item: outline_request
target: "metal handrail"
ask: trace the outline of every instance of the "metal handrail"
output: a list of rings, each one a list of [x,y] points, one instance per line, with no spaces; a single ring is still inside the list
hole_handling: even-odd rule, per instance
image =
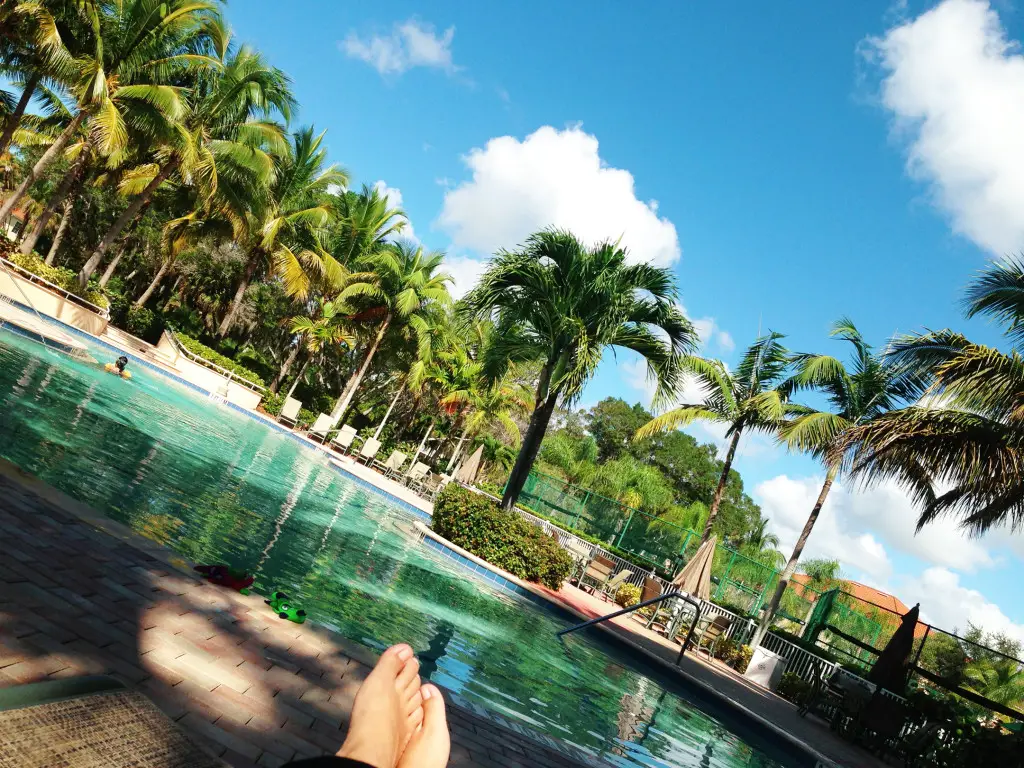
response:
[[[18,271],[19,275],[31,282],[40,284],[48,290],[60,294],[65,298],[74,302],[99,315],[105,320],[109,320],[109,310],[94,304],[86,299],[59,286],[9,260],[0,257],[0,263],[9,268]]]
[[[165,330],[176,351],[191,361],[227,376],[228,381],[225,385],[225,395],[227,390],[227,386],[233,381],[252,391],[263,393],[267,391],[266,387],[257,384],[202,357],[190,352],[187,348],[178,341],[172,328],[168,326]]]
[[[677,666],[682,659],[691,641],[693,634],[700,620],[701,604],[688,595],[677,591],[660,595],[604,616],[595,618],[556,633],[557,638],[565,635],[597,624],[605,621],[637,610],[670,598],[679,598],[694,606],[696,613],[676,661]]]

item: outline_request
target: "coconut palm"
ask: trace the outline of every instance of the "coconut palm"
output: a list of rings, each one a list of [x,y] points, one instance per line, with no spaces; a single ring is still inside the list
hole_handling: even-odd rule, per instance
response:
[[[705,421],[726,425],[729,443],[722,470],[709,510],[701,541],[707,541],[711,536],[740,439],[745,432],[775,433],[792,407],[789,401],[790,388],[786,376],[790,360],[789,351],[781,344],[782,334],[771,332],[757,340],[748,348],[735,372],[730,371],[722,361],[691,355],[681,361],[680,367],[700,384],[704,400],[681,405],[653,419],[636,433],[636,441],[691,424],[696,421]]]
[[[443,305],[451,302],[447,287],[452,278],[445,272],[439,271],[445,255],[440,252],[426,252],[422,246],[406,242],[399,242],[360,256],[352,262],[352,267],[367,275],[372,274],[372,278],[354,281],[340,293],[340,298],[356,308],[355,320],[368,325],[372,334],[368,348],[357,370],[349,379],[331,414],[335,422],[341,419],[368,370],[385,335],[392,326],[409,326],[415,329],[418,324],[415,318],[423,318],[433,312],[434,305]]]
[[[840,469],[842,458],[835,450],[850,429],[872,422],[915,396],[919,382],[918,377],[873,350],[850,319],[842,318],[834,324],[830,337],[850,343],[853,354],[849,368],[835,357],[817,354],[800,354],[793,357],[795,372],[786,386],[790,391],[815,390],[825,395],[830,407],[822,410],[793,406],[795,412],[779,429],[779,439],[791,449],[807,453],[825,462],[825,477],[818,496],[781,575],[774,595],[762,618],[754,642],[755,646],[770,625]]]
[[[244,46],[232,54],[222,51],[219,66],[206,73],[198,73],[186,103],[186,111],[153,153],[153,162],[144,164],[126,173],[120,186],[122,192],[133,196],[130,204],[114,221],[94,249],[78,275],[79,284],[84,286],[108,249],[151,199],[161,185],[175,175],[198,188],[203,201],[215,195],[221,178],[236,179],[242,176],[251,177],[249,188],[256,191],[245,207],[259,210],[262,188],[270,185],[279,171],[275,164],[275,156],[288,156],[289,149],[282,127],[272,120],[279,116],[288,120],[293,103],[288,78],[279,70],[267,64],[260,54]],[[140,140],[160,140],[148,129]]]
[[[331,249],[337,259],[347,266],[360,259],[364,259],[384,247],[386,241],[401,234],[408,223],[403,209],[391,206],[388,198],[381,194],[379,187],[364,185],[359,193],[351,192],[340,194],[336,203],[339,225]]]
[[[28,171],[0,208],[0,220],[4,220],[30,187],[63,150],[88,117],[98,152],[116,166],[126,159],[131,147],[130,136],[134,132],[169,140],[186,109],[179,83],[204,70],[220,65],[215,52],[226,49],[227,34],[218,4],[212,0],[125,0],[116,4],[82,3],[89,10],[88,25],[92,29],[91,48],[75,57],[75,72],[68,86],[76,104],[74,117]]]
[[[317,301],[315,311],[309,315],[302,315],[292,318],[290,325],[291,332],[299,337],[299,346],[306,351],[306,355],[290,389],[286,395],[290,397],[298,384],[302,380],[308,365],[323,350],[341,345],[352,346],[354,338],[349,329],[349,317],[342,304],[331,301]]]
[[[534,362],[541,366],[535,393],[533,415],[505,490],[501,506],[512,509],[531,469],[557,403],[573,404],[596,369],[606,348],[618,347],[635,351],[646,361],[650,375],[656,380],[656,399],[660,402],[673,395],[681,381],[680,359],[695,347],[697,335],[676,304],[677,292],[670,270],[646,264],[627,264],[625,249],[607,242],[589,248],[571,233],[552,229],[533,234],[519,251],[499,251],[476,286],[464,299],[465,312],[470,316],[495,319],[494,342],[488,346],[484,362],[488,378],[499,381],[514,362]]]
[[[969,533],[980,534],[1000,524],[1019,530],[1024,524],[1024,477],[1020,470],[1024,447],[1024,361],[1016,348],[1006,352],[976,343],[948,329],[905,336],[891,343],[886,358],[921,378],[920,399],[913,405],[902,408],[848,431],[837,448],[855,475],[868,483],[889,478],[903,485],[920,509],[918,529],[942,516],[954,516]],[[1010,259],[989,265],[969,286],[965,303],[968,316],[989,315],[1004,325],[1007,338],[1015,348],[1024,338],[1024,261]],[[948,489],[937,494],[936,486]]]
[[[267,272],[281,279],[287,293],[301,300],[306,298],[312,286],[319,284],[330,290],[341,289],[346,271],[325,248],[322,241],[323,232],[337,214],[327,199],[328,188],[348,183],[347,173],[334,165],[326,166],[326,149],[322,145],[324,133],[316,134],[311,126],[295,132],[291,140],[291,151],[279,159],[277,170],[269,191],[268,202],[252,215],[249,228],[254,240],[248,245],[249,257],[229,309],[217,332],[224,337],[236,322],[248,285],[262,272]]]

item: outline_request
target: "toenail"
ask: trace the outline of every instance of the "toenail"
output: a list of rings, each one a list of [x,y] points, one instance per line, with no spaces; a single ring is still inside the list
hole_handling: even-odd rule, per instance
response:
[[[405,661],[409,659],[413,656],[413,652],[411,648],[407,646],[404,646],[398,650],[397,655],[400,660]]]
[[[421,690],[422,696],[424,700],[430,699],[434,694],[434,690],[432,686],[427,685],[422,687]]]

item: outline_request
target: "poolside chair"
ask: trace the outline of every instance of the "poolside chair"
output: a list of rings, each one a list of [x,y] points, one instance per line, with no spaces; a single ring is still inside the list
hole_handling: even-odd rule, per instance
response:
[[[644,582],[639,602],[644,602],[659,596],[663,593],[663,587],[660,581],[651,576],[646,576]],[[640,611],[628,614],[649,626],[657,615],[657,606],[652,606],[644,610],[643,616]]]
[[[726,636],[732,625],[732,618],[722,615],[703,618],[695,631],[694,645],[698,651],[703,647],[708,656],[709,660],[713,658],[718,645]]]
[[[350,449],[357,434],[357,431],[349,425],[343,425],[331,442],[331,447],[340,451],[343,455]]]
[[[622,569],[605,583],[601,590],[601,595],[603,599],[613,599],[618,590],[633,573],[627,569]]]
[[[365,441],[360,450],[357,458],[357,462],[361,461],[369,465],[375,457],[381,446],[379,441],[371,437]]]
[[[813,712],[830,723],[836,711],[842,705],[843,693],[832,685],[833,676],[837,674],[833,668],[825,666],[819,660],[811,661],[812,677],[810,686],[799,702],[798,715],[804,717]]]
[[[292,427],[294,427],[297,422],[298,415],[302,407],[302,402],[287,396],[278,417],[278,421]]]
[[[400,471],[407,458],[406,454],[395,449],[384,463],[376,460],[373,461],[373,466],[380,469],[386,477],[396,474]]]
[[[404,481],[406,485],[412,487],[418,484],[422,481],[429,471],[429,466],[421,462],[415,462],[404,477]]]
[[[307,434],[320,439],[321,444],[325,442],[327,437],[328,432],[333,428],[333,420],[330,415],[320,413],[317,417],[314,423],[310,428]]]
[[[606,583],[611,577],[615,565],[613,561],[601,555],[595,555],[584,571],[579,583],[580,588],[587,589],[588,582],[591,585],[590,590],[594,595],[599,590],[603,588]]]

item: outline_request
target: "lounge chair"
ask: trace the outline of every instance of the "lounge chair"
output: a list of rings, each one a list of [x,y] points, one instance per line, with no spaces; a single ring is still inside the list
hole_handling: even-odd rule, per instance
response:
[[[694,645],[698,651],[703,647],[708,656],[709,660],[713,658],[718,645],[726,636],[732,624],[732,618],[721,615],[702,619],[695,631]]]
[[[308,431],[308,435],[319,439],[321,443],[325,442],[328,434],[333,426],[333,420],[330,415],[320,413],[313,424]]]
[[[421,462],[415,462],[410,468],[404,479],[405,485],[412,487],[422,482],[429,471],[429,466]]]
[[[343,425],[331,442],[332,448],[339,450],[343,454],[347,453],[351,447],[358,431],[348,425]]]
[[[798,715],[804,717],[813,712],[830,723],[838,708],[842,705],[843,696],[840,690],[832,686],[832,678],[836,673],[832,668],[826,667],[820,662],[816,660],[812,662],[813,676],[808,689],[799,702]]]
[[[647,576],[645,579],[639,602],[644,602],[659,596],[663,593],[663,586],[658,580],[651,576]],[[644,622],[649,627],[657,615],[657,603],[655,605],[643,610],[651,612],[646,615],[642,615],[639,611],[628,614],[632,617]]]
[[[416,484],[410,484],[410,486],[419,496],[430,499],[436,491],[441,481],[440,476],[434,474],[427,470]]]
[[[573,559],[575,564],[573,571],[573,578],[578,583],[584,569],[589,561],[596,546],[574,536],[569,536],[564,547]]]
[[[614,599],[618,590],[633,573],[627,569],[622,569],[605,583],[601,590],[602,599]]]
[[[386,477],[396,474],[400,471],[407,458],[406,454],[395,449],[384,463],[376,460],[373,461],[373,466],[380,469]]]
[[[606,583],[611,578],[615,563],[602,555],[596,555],[589,563],[584,571],[579,584],[581,588],[586,589],[589,582],[591,592],[596,594],[598,590],[602,589]]]
[[[379,441],[371,437],[366,440],[360,449],[357,461],[361,461],[369,465],[375,457],[381,446]]]
[[[297,422],[298,416],[302,406],[302,402],[287,396],[278,417],[278,422],[283,423],[289,426],[294,427]]]

